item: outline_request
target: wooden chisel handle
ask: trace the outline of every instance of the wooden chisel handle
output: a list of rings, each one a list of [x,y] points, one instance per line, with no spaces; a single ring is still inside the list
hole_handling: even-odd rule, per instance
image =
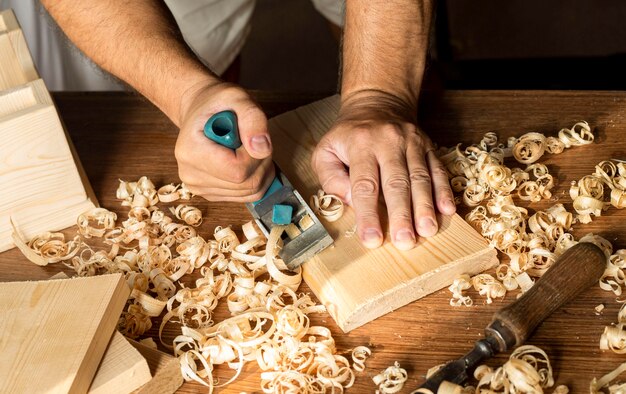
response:
[[[605,270],[607,258],[599,247],[590,243],[579,243],[563,253],[546,272],[524,295],[514,302],[496,313],[492,321],[486,330],[486,335],[497,338],[499,347],[498,351],[503,352],[518,346],[525,342],[538,325],[556,310],[573,299],[585,289],[597,282]]]

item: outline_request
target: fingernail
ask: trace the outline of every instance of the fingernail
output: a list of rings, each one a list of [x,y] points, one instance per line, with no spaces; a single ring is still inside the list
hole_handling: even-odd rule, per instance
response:
[[[453,201],[451,200],[446,200],[443,202],[443,206],[448,212],[452,212],[456,210],[456,207]]]
[[[380,244],[381,238],[382,238],[380,233],[377,229],[369,228],[371,229],[367,229],[363,232],[363,236],[362,239],[365,246],[369,248],[374,248],[379,246]]]
[[[251,139],[251,144],[254,151],[260,153],[266,153],[270,151],[271,147],[270,142],[267,136],[262,135],[260,136],[253,136]]]
[[[394,243],[397,248],[403,250],[408,250],[414,247],[415,243],[415,237],[412,231],[405,229],[398,231],[395,236],[395,241]]]
[[[435,234],[437,230],[436,225],[432,219],[427,217],[425,217],[419,220],[418,231],[420,235],[425,236],[431,236]]]

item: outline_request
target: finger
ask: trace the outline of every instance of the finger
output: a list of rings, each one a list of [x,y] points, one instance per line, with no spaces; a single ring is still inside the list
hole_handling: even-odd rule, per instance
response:
[[[432,180],[432,186],[434,190],[434,197],[438,209],[442,214],[451,215],[456,212],[456,207],[454,203],[454,198],[445,168],[439,159],[435,155],[434,151],[429,151],[427,154],[427,161]]]
[[[357,227],[360,238],[363,244],[368,248],[375,248],[380,246],[383,241],[382,232],[378,212],[379,174],[378,164],[373,153],[365,152],[361,151],[351,157],[356,157],[356,160],[351,161],[350,172],[352,203],[355,210]]]
[[[207,195],[229,197],[243,198],[249,201],[255,201],[261,198],[269,187],[275,176],[275,172],[274,165],[271,159],[266,159],[255,171],[248,180],[242,183],[232,183],[214,179],[207,181],[205,178],[203,183],[196,178],[196,182],[184,182],[194,194],[201,195]]]
[[[416,241],[411,213],[411,185],[407,168],[407,164],[405,156],[401,154],[396,154],[386,159],[380,158],[381,166],[381,174],[382,190],[384,195],[388,213],[390,230],[391,235],[394,246],[401,250],[408,250],[414,247]]]
[[[252,157],[256,159],[263,159],[271,156],[272,152],[272,146],[268,128],[267,118],[261,109],[254,103],[250,99],[242,103],[238,103],[234,109],[237,112],[240,138],[247,153]]]
[[[313,166],[316,172],[322,188],[326,193],[333,194],[339,197],[346,203],[351,205],[351,188],[350,177],[345,165],[337,156],[334,152],[328,149],[323,148],[316,151],[313,158]]]
[[[424,148],[414,143],[410,143],[407,149],[407,162],[411,187],[412,202],[415,227],[419,235],[426,237],[436,234],[438,227],[435,214],[432,196],[431,178],[429,170],[425,159]]]

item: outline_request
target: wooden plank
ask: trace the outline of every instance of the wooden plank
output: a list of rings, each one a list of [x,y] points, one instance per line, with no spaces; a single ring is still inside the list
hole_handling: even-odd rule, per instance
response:
[[[104,394],[113,393],[126,394],[136,390],[148,382],[152,379],[151,369],[153,369],[139,351],[139,348],[135,348],[135,343],[144,347],[144,346],[136,342],[132,344],[118,331],[114,331],[113,335],[106,349],[89,389],[89,394],[96,394],[100,393]],[[63,272],[59,272],[49,278],[50,280],[59,279],[69,279],[69,276]],[[181,371],[177,362],[176,368]]]
[[[160,351],[149,347],[131,339],[127,339],[129,343],[136,348],[147,361],[153,377],[150,381],[135,391],[134,394],[170,394],[176,392],[179,387],[183,384],[183,378],[181,372],[179,360],[175,357]]]
[[[0,337],[0,352],[4,355],[0,359],[0,392],[67,392],[71,393],[86,392],[90,385],[116,325],[119,316],[129,295],[129,289],[122,274],[115,274],[94,277],[32,282],[0,283],[0,332],[11,334]]]
[[[111,393],[126,394],[136,390],[151,380],[152,377],[148,363],[139,351],[119,332],[115,330],[94,377],[88,392],[91,394],[107,394]]]
[[[464,273],[475,274],[495,266],[497,262],[496,253],[480,235],[459,216],[438,217],[440,231],[436,236],[419,239],[418,244],[414,249],[404,252],[395,249],[387,238],[383,247],[373,250],[365,248],[356,236],[349,235],[355,224],[354,212],[349,208],[339,222],[323,223],[335,241],[335,246],[324,251],[303,266],[303,278],[324,305],[342,330],[347,332],[413,301],[449,285],[457,275]],[[330,127],[337,114],[339,100],[337,95],[273,118],[269,123],[273,141],[280,141],[282,147],[274,153],[274,159],[297,189],[307,198],[319,189],[317,178],[310,165],[311,155],[317,143]]]
[[[26,82],[35,80],[39,78],[39,74],[36,70],[33,60],[31,56],[23,33],[13,11],[10,9],[0,12],[0,33],[7,33],[11,45],[12,53],[6,50],[0,50],[0,54],[7,57],[11,57],[16,60],[20,67]],[[21,84],[17,82],[14,86]],[[6,87],[4,88],[0,87],[0,89],[6,89]]]
[[[10,89],[16,86],[24,84],[29,81],[13,48],[12,42],[8,32],[0,33],[0,90]]]
[[[88,196],[81,176],[75,162],[54,106],[40,103],[0,118],[0,139],[7,148],[6,153],[0,162],[0,184],[8,186],[6,191],[0,195],[0,252],[13,247],[9,217],[13,219],[27,239],[41,232],[59,230],[75,224],[77,215],[96,206]]]

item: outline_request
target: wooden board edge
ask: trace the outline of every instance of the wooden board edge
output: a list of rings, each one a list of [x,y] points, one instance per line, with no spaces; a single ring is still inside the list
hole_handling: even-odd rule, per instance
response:
[[[88,359],[97,359],[99,362],[103,356],[114,331],[117,325],[118,319],[121,314],[130,294],[130,290],[124,277],[122,274],[112,274],[118,276],[118,281],[113,292],[111,299],[106,308],[97,334],[90,343],[85,357],[82,361],[79,370],[81,375],[76,377],[69,390],[70,393],[83,393],[87,392],[96,373],[99,363],[87,362]],[[95,278],[101,278],[102,276],[92,277]],[[78,280],[76,279],[67,279],[70,280]],[[109,316],[114,318],[106,318]]]
[[[176,357],[149,347],[131,339],[127,341],[138,350],[147,361],[152,375],[152,379],[141,387],[133,392],[135,394],[171,394],[177,391],[184,382],[180,367],[180,362]]]
[[[30,82],[40,78],[40,77],[30,53],[27,43],[22,30],[20,28],[12,30],[9,30],[8,33],[13,49],[17,59],[28,82]]]
[[[13,10],[9,8],[0,12],[0,32],[6,32],[21,28],[20,27]]]
[[[425,273],[407,282],[402,283],[382,294],[375,300],[370,300],[361,307],[354,310],[346,316],[337,316],[335,319],[339,327],[346,333],[388,313],[450,285],[455,277],[462,274],[474,275],[485,271],[496,266],[499,262],[496,250],[490,247],[466,257],[443,265],[439,268]]]
[[[108,345],[89,389],[88,393],[93,394],[105,394],[112,393],[127,394],[135,390],[151,380],[152,376],[147,361],[139,352],[117,329],[113,334]],[[122,370],[118,370],[117,365],[122,364],[129,364],[128,360],[131,360],[129,368]]]

